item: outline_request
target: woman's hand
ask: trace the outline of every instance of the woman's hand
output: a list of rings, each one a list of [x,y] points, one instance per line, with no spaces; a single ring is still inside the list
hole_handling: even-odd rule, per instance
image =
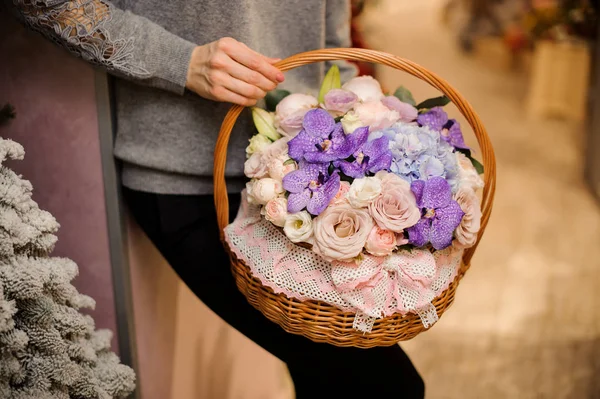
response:
[[[217,41],[201,46],[196,47],[193,51],[187,76],[186,88],[207,99],[218,101],[229,102],[245,106],[252,106],[269,91],[274,89],[284,78],[283,73],[272,65],[279,60],[264,56],[250,49],[246,45],[231,38],[223,38]]]

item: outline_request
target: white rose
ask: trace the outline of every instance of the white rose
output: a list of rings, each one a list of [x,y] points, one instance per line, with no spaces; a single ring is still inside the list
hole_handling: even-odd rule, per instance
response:
[[[350,134],[354,132],[358,128],[365,126],[359,118],[358,115],[351,111],[345,115],[341,120],[342,125],[345,133]]]
[[[258,180],[254,179],[249,182],[246,183],[246,191],[248,203],[253,204],[258,204],[255,198],[254,197],[254,189],[255,185]]]
[[[380,178],[368,177],[364,178],[356,179],[351,185],[347,197],[348,201],[353,207],[358,208],[368,207],[370,203],[374,201],[382,192],[382,186]]]
[[[463,153],[456,151],[456,157],[458,162],[459,170],[458,178],[459,182],[458,186],[470,188],[475,191],[483,188],[484,184],[483,180],[477,172],[469,158],[467,158]]]
[[[352,79],[345,83],[342,87],[342,89],[350,91],[356,94],[360,101],[379,101],[383,99],[384,95],[379,82],[370,76],[360,76]]]
[[[479,199],[472,188],[462,186],[453,197],[458,203],[465,214],[462,219],[460,224],[455,231],[456,240],[455,245],[460,248],[467,248],[472,247],[476,243],[480,227],[482,214],[481,212]]]
[[[276,198],[284,192],[281,182],[271,178],[262,178],[264,179],[254,180],[248,183],[246,187],[249,201],[250,203],[264,205],[269,201]]]
[[[298,134],[302,129],[302,123],[305,115],[309,110],[318,106],[319,104],[318,100],[313,96],[299,93],[295,93],[287,96],[278,103],[275,112],[275,125],[279,133],[285,136],[292,137]]]
[[[284,225],[284,232],[291,241],[295,243],[306,242],[310,242],[313,234],[313,223],[311,215],[307,211],[302,211],[297,213],[288,215]]]
[[[288,138],[282,138],[265,147],[262,151],[254,153],[245,163],[244,170],[245,175],[250,178],[261,178],[266,177],[268,170],[268,166],[273,159],[287,153],[288,148],[287,144],[289,140]]]
[[[288,216],[287,209],[287,198],[276,198],[269,201],[263,208],[261,212],[265,217],[265,219],[269,221],[280,228],[284,226]]]
[[[254,152],[250,157],[244,164],[244,173],[247,177],[252,178],[256,178],[260,179],[261,178],[266,177],[267,172],[267,168],[262,159],[262,154],[258,152]]]
[[[249,140],[249,144],[246,148],[246,152],[249,157],[256,152],[260,152],[264,149],[271,144],[271,140],[261,134],[257,134]]]
[[[273,159],[268,165],[268,172],[270,177],[279,181],[282,181],[283,177],[292,171],[297,170],[297,164],[292,160],[291,160],[287,154],[285,154]]]
[[[400,120],[400,114],[396,111],[388,108],[380,101],[372,101],[359,104],[358,103],[350,113],[354,113],[361,122],[361,126],[369,126],[370,131],[374,131],[384,129],[389,127]]]

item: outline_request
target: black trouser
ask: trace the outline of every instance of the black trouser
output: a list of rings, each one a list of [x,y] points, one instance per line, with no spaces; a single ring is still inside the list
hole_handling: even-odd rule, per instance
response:
[[[343,348],[313,342],[303,337],[286,333],[277,325],[268,320],[250,305],[236,287],[229,265],[229,260],[220,242],[212,196],[157,195],[124,189],[124,195],[130,211],[141,227],[184,282],[204,303],[226,322],[266,350],[286,363],[293,379],[298,399],[313,398],[424,398],[423,381],[409,359],[399,346],[369,349]],[[240,202],[240,195],[230,196],[230,208],[232,217],[236,213]]]

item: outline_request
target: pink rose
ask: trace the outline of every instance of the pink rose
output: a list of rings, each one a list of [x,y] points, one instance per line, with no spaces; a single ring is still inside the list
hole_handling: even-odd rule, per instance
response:
[[[317,217],[313,220],[315,241],[314,251],[328,261],[351,261],[361,254],[370,233],[374,225],[373,220],[366,210],[360,209],[356,209],[346,203],[343,203],[329,207]]]
[[[282,181],[284,176],[293,171],[297,169],[297,164],[293,160],[292,161],[286,153],[276,158],[272,159],[268,166],[268,173],[270,177],[277,180]]]
[[[397,246],[399,247],[405,245],[409,243],[409,239],[405,237],[403,233],[398,233],[397,236]]]
[[[266,176],[268,172],[268,167],[272,160],[287,153],[288,149],[288,144],[289,138],[284,137],[270,144],[260,151],[253,153],[249,159],[244,163],[244,172],[247,177],[252,178],[262,178]]]
[[[473,165],[470,159],[466,157],[463,153],[457,151],[456,156],[458,163],[458,186],[470,188],[476,191],[484,187],[484,183],[482,179]]]
[[[381,130],[391,126],[400,119],[400,114],[396,111],[388,108],[379,101],[373,101],[369,102],[361,103],[355,106],[353,111],[349,112],[346,116],[353,115],[361,122],[357,125],[364,126],[369,126],[371,131]]]
[[[396,249],[397,243],[396,233],[388,230],[384,230],[378,227],[379,226],[374,226],[366,241],[365,248],[370,254],[377,256],[386,256],[390,254]]]
[[[412,122],[416,120],[418,116],[418,111],[415,107],[410,104],[403,102],[394,96],[387,96],[381,101],[385,106],[390,109],[398,112],[400,116],[400,121],[407,122]]]
[[[359,100],[363,102],[372,101],[380,101],[384,96],[380,83],[371,76],[360,76],[352,79],[345,83],[342,87],[342,89],[353,92],[357,95]]]
[[[267,202],[267,203],[260,212],[265,216],[265,219],[269,221],[275,225],[282,228],[285,224],[288,215],[287,208],[287,199],[283,198],[276,198]]]
[[[466,187],[460,187],[454,197],[465,214],[462,219],[460,224],[455,231],[456,242],[455,245],[460,248],[468,248],[474,246],[477,240],[479,230],[482,216],[479,199],[473,189]]]
[[[350,91],[345,90],[341,89],[331,89],[324,97],[324,107],[332,116],[337,117],[341,116],[350,111],[355,104],[358,100],[357,95]]]
[[[248,202],[253,204],[266,205],[269,201],[278,197],[285,192],[281,182],[271,178],[263,178],[261,179],[254,179],[247,183],[246,186]]]
[[[246,161],[244,165],[244,173],[247,177],[252,178],[257,178],[259,179],[267,176],[267,166],[262,163],[261,158],[261,153],[255,151]]]
[[[330,205],[337,204],[344,202],[347,202],[347,195],[349,191],[351,186],[349,182],[345,181],[341,181],[340,186],[338,192],[335,196],[330,203]]]
[[[285,136],[293,137],[299,133],[302,129],[302,123],[305,115],[309,110],[318,106],[319,104],[318,100],[314,97],[309,95],[299,93],[295,93],[287,96],[277,104],[275,112],[275,125],[279,133]]]
[[[406,181],[394,174],[383,171],[377,173],[376,177],[380,179],[382,184],[382,194],[369,205],[369,210],[373,218],[381,229],[390,230],[397,233],[401,233],[405,229],[414,225],[420,220],[421,214],[419,209],[416,204],[416,199],[410,188],[410,184]]]

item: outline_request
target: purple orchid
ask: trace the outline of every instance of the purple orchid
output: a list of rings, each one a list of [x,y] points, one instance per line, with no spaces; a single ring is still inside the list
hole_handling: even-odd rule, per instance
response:
[[[439,132],[443,140],[444,140],[456,148],[467,149],[469,148],[464,141],[459,122],[455,119],[449,119],[447,113],[440,107],[435,107],[417,117],[417,121],[421,126],[425,126],[435,131]]]
[[[412,244],[420,248],[430,242],[435,249],[440,250],[445,248],[451,245],[454,231],[460,224],[464,214],[459,204],[453,199],[450,185],[443,177],[433,177],[426,181],[418,180],[413,181],[411,185],[411,189],[416,198],[417,206],[422,210],[422,217],[418,223],[408,229],[409,241]]]
[[[328,112],[322,109],[314,109],[306,113],[303,122],[303,130],[295,137],[288,142],[288,149],[290,157],[297,161],[305,160],[311,163],[326,163],[350,157],[367,139],[369,131],[367,127],[357,129],[353,134],[346,135],[340,122],[336,124],[334,119],[330,116]]]
[[[344,174],[353,178],[362,178],[368,173],[374,174],[382,170],[389,170],[392,162],[392,155],[389,146],[389,139],[384,136],[368,142],[364,143],[352,154],[354,159],[352,161],[342,160],[334,162],[334,166],[341,169]]]
[[[292,213],[296,213],[306,208],[309,213],[316,216],[323,212],[338,192],[340,187],[340,178],[337,170],[329,176],[327,164],[317,164],[301,162],[298,170],[288,173],[283,179],[283,188],[289,192],[288,201],[288,212]]]

